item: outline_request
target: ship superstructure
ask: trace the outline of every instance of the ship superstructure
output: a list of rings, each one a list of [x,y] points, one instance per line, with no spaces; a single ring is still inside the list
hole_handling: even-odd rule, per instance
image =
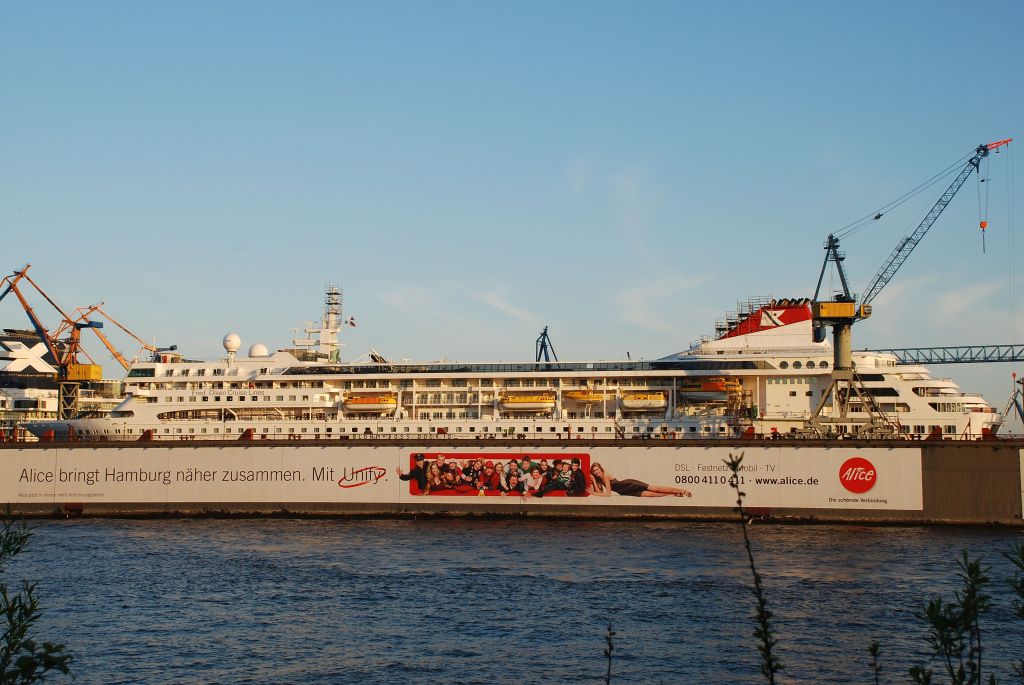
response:
[[[814,342],[809,299],[769,299],[746,301],[717,325],[716,335],[694,343],[688,350],[652,361],[477,363],[393,363],[374,353],[366,362],[338,361],[339,300],[329,292],[318,349],[308,340],[298,349],[270,352],[262,345],[253,345],[246,356],[237,355],[242,343],[235,334],[225,337],[226,359],[213,362],[192,361],[172,352],[132,365],[125,380],[126,399],[107,416],[27,423],[36,436],[115,440],[162,439],[248,439],[445,436],[452,439],[523,435],[532,438],[703,438],[782,435],[803,432],[822,396],[831,387],[832,346],[826,341]],[[963,392],[950,380],[933,378],[923,366],[899,366],[892,355],[862,352],[853,354],[857,373],[869,396],[849,402],[851,415],[874,410],[885,416],[893,433],[908,437],[977,438],[997,432],[1003,417],[980,396]],[[857,424],[832,426],[835,433],[855,432]]]

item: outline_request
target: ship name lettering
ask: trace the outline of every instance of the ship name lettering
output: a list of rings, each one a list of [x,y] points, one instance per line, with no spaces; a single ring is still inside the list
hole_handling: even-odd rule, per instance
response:
[[[270,392],[266,390],[240,389],[231,389],[229,390],[191,390],[190,395],[195,397],[214,396],[267,396]]]

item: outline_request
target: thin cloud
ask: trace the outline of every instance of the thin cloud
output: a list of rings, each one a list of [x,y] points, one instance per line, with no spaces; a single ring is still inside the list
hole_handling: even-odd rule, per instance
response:
[[[969,309],[978,306],[986,309],[990,307],[992,296],[1004,290],[1004,284],[996,282],[984,282],[972,285],[960,286],[953,290],[943,293],[939,300],[939,310],[946,314],[954,315],[963,313]]]
[[[521,309],[508,302],[505,297],[495,292],[474,295],[476,300],[489,306],[512,318],[528,323],[535,323],[537,319],[524,310]]]
[[[679,311],[678,300],[680,296],[706,283],[709,277],[705,275],[696,275],[684,276],[679,275],[643,281],[617,291],[611,298],[619,318],[628,323],[641,327],[671,334],[680,334],[680,328],[672,323],[677,319],[670,313]]]

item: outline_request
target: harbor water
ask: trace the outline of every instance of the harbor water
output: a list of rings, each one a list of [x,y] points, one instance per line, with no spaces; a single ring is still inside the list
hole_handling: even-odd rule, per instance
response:
[[[63,642],[74,656],[75,683],[603,683],[606,625],[614,628],[613,683],[762,683],[753,632],[751,581],[740,524],[620,521],[282,519],[38,520],[30,547],[6,569],[7,580],[36,579],[43,615],[35,632],[40,639]],[[755,525],[748,528],[775,622],[785,683],[864,683],[872,680],[867,649],[872,639],[881,642],[884,682],[908,682],[907,668],[929,659],[920,612],[929,597],[953,595],[957,557],[964,548],[989,564],[994,607],[982,624],[986,663],[1005,682],[1012,661],[1024,653],[1024,625],[1010,609],[1012,567],[999,553],[1024,538],[1020,530],[970,528]]]

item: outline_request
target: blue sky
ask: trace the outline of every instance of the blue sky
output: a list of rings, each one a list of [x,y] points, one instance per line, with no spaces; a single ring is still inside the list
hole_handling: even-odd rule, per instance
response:
[[[653,358],[684,349],[738,301],[755,295],[811,296],[826,235],[910,189],[982,143],[1022,134],[1020,2],[698,3],[674,2],[88,3],[7,3],[0,5],[0,213],[5,273],[32,262],[34,276],[67,308],[99,302],[145,338],[178,345],[193,357],[216,357],[226,331],[275,348],[287,345],[292,327],[319,316],[324,283],[340,283],[359,327],[348,331],[346,357],[359,357],[371,346],[394,358],[526,359],[545,324],[562,359]],[[1017,343],[1024,334],[1020,279],[1011,298],[1010,274],[1022,251],[1020,181],[1010,202],[1011,152],[992,158],[987,253],[980,248],[977,184],[972,178],[876,303],[876,315],[855,329],[855,347]],[[913,228],[944,186],[937,186],[897,213],[844,243],[851,276],[862,289],[899,236]],[[1002,407],[1009,393],[1009,365],[935,368]],[[2,326],[23,326],[21,309],[6,299],[0,306]]]

